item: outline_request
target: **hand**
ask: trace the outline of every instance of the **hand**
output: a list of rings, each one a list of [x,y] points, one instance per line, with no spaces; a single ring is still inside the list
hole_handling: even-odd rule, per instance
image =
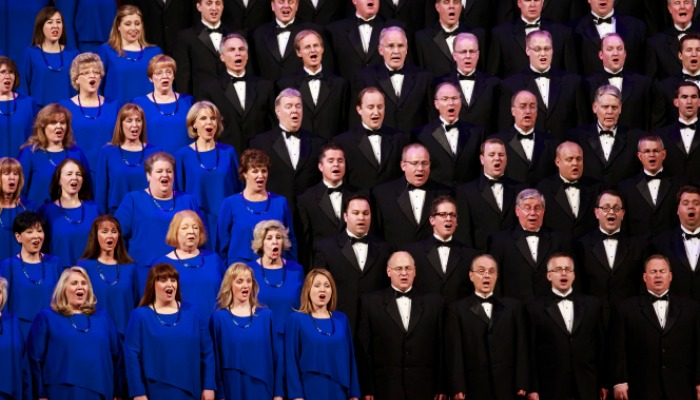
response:
[[[364,397],[363,395],[363,400],[374,400],[374,396],[372,395],[365,395]]]
[[[134,400],[148,400],[148,397],[145,395],[141,396],[137,396],[132,399]]]
[[[601,388],[600,391],[600,400],[606,400],[608,396],[608,389],[604,388]]]
[[[466,397],[464,392],[461,392],[454,394],[452,398],[454,399],[452,400],[465,400],[466,398]]]
[[[526,392],[524,389],[520,389],[516,394],[518,396],[520,396],[525,397],[527,393]]]
[[[700,385],[696,385],[696,399],[699,400],[700,400]]]
[[[348,400],[359,400],[359,398],[355,397],[351,398]]]
[[[614,399],[617,400],[629,400],[628,393],[628,384],[626,383],[621,383],[623,384],[616,385],[614,388]]]
[[[273,396],[273,400],[284,400],[283,397],[279,396],[275,396],[274,398]]]
[[[529,400],[540,400],[538,392],[528,393],[527,398]]]
[[[215,400],[215,391],[213,390],[204,390],[202,391],[201,400]]]
[[[437,394],[434,396],[434,400],[448,400],[448,399],[447,395],[443,394]]]

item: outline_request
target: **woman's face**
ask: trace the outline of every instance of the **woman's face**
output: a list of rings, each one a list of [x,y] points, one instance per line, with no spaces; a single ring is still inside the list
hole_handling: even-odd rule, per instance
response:
[[[86,302],[88,294],[88,288],[87,279],[83,274],[74,271],[70,273],[69,277],[66,283],[65,290],[65,294],[68,300],[69,305],[75,310],[79,310]]]
[[[320,275],[315,276],[312,282],[312,286],[309,294],[310,300],[314,308],[326,308],[331,299],[333,294],[330,282],[326,276],[318,274]]]
[[[172,164],[165,160],[159,160],[154,162],[151,173],[147,173],[147,179],[149,182],[149,188],[153,191],[158,191],[163,193],[172,192],[173,181],[174,177],[174,169]]]
[[[238,304],[245,303],[249,301],[253,286],[251,274],[246,271],[236,276],[232,283],[232,291],[234,300],[234,304]]]
[[[14,194],[18,188],[20,177],[19,171],[14,171],[10,169],[6,169],[0,177],[0,186],[3,194],[5,195]]]
[[[169,303],[174,300],[177,292],[178,283],[176,278],[161,277],[160,279],[155,282],[155,296],[157,301],[161,303]]]
[[[154,85],[154,90],[171,90],[173,85],[174,77],[174,70],[170,67],[160,67],[156,66],[156,68],[150,78]]]
[[[101,83],[102,74],[96,64],[92,63],[88,64],[82,65],[79,69],[77,80],[77,84],[81,93],[85,93],[85,94],[97,92]]]
[[[103,252],[113,252],[118,242],[119,238],[119,232],[115,224],[110,221],[104,221],[99,224],[97,231],[97,237],[100,248]]]
[[[49,122],[44,129],[45,134],[49,143],[56,145],[61,145],[66,133],[67,125],[66,118],[64,114],[58,114],[53,117]]]
[[[44,234],[43,227],[39,224],[36,225],[25,230],[18,234],[15,234],[16,239],[22,247],[26,251],[31,254],[36,254],[40,251],[44,241]]]
[[[68,162],[63,167],[61,171],[59,184],[62,194],[70,196],[77,196],[82,186],[84,177],[83,177],[79,167],[74,162]]]
[[[206,141],[212,141],[217,131],[218,122],[212,110],[208,109],[201,109],[198,113],[193,126],[194,130],[197,134],[200,137]]]
[[[138,41],[141,36],[142,24],[141,17],[136,14],[124,16],[118,26],[118,30],[123,44],[126,43],[132,43]]]
[[[256,191],[266,191],[266,184],[268,177],[268,171],[267,167],[257,166],[253,166],[248,168],[244,175],[246,182],[246,188],[250,188]]]
[[[177,234],[178,248],[182,249],[191,250],[195,249],[198,245],[200,239],[201,227],[195,219],[190,217],[185,217],[180,223]]]
[[[5,64],[0,64],[0,95],[6,95],[12,92],[14,85],[16,77],[15,75],[15,71],[12,70],[9,65]]]
[[[139,140],[142,132],[143,126],[143,121],[140,113],[134,110],[125,116],[125,117],[122,121],[122,129],[124,133],[125,141],[135,141]]]
[[[58,13],[53,14],[49,19],[45,21],[42,30],[46,41],[53,42],[57,42],[60,38],[62,34],[63,30],[63,22],[60,13],[56,12]]]
[[[284,236],[280,231],[271,229],[266,232],[263,241],[263,254],[267,257],[273,259],[280,259],[282,251],[284,242]]]

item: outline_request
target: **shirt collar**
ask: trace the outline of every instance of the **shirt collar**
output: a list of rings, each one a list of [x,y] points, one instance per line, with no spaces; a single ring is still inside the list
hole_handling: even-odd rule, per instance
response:
[[[570,287],[567,291],[566,293],[562,293],[557,290],[554,288],[552,288],[552,292],[556,295],[560,297],[568,296],[569,295],[573,292],[573,288]]]

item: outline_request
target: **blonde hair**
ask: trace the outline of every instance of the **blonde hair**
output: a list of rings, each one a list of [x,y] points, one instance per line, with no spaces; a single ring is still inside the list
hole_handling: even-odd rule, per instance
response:
[[[325,269],[318,269],[318,268],[310,271],[305,278],[301,293],[299,313],[300,312],[311,314],[313,310],[313,306],[310,297],[310,291],[314,281],[317,276],[324,276],[329,280],[332,292],[331,297],[327,305],[327,310],[331,312],[335,311],[337,304],[337,291],[335,283],[331,273]]]
[[[118,30],[120,24],[125,17],[133,15],[138,15],[141,20],[141,33],[138,42],[143,47],[147,47],[152,46],[145,39],[145,30],[143,26],[143,15],[141,11],[138,7],[131,5],[121,5],[118,9],[112,26],[107,44],[118,53],[119,57],[124,56],[123,46],[120,34]]]
[[[5,278],[1,277],[0,278],[0,296],[2,296],[2,299],[0,299],[0,309],[1,311],[4,307],[7,301],[8,295],[8,282]]]
[[[97,300],[94,294],[92,285],[86,270],[77,266],[73,266],[63,270],[53,292],[50,305],[53,310],[58,313],[65,316],[72,315],[73,313],[73,309],[68,302],[68,298],[65,292],[71,273],[79,273],[86,279],[87,285],[87,290],[85,303],[80,308],[80,312],[88,316],[94,314]]]
[[[174,75],[177,71],[177,67],[176,62],[172,57],[162,54],[158,54],[151,58],[148,65],[147,70],[147,76],[152,77],[156,69],[161,68],[171,68]]]
[[[200,232],[197,247],[203,246],[207,240],[207,236],[206,229],[199,215],[195,212],[191,210],[183,210],[178,212],[173,216],[166,235],[165,241],[167,245],[177,248],[179,244],[178,239],[178,231],[182,222],[186,218],[192,218],[199,227]]]
[[[193,139],[197,139],[200,135],[194,130],[194,125],[199,114],[203,110],[208,110],[212,112],[213,116],[217,122],[216,131],[214,136],[214,140],[217,140],[221,135],[223,131],[223,123],[221,114],[218,108],[212,103],[208,101],[199,101],[192,105],[187,114],[186,119],[186,124],[188,132],[188,136]]]
[[[234,299],[233,295],[232,284],[237,277],[245,273],[249,273],[252,279],[252,287],[249,299],[250,305],[254,312],[256,308],[262,307],[257,297],[259,292],[259,286],[255,277],[253,269],[247,265],[241,262],[236,262],[230,266],[225,272],[217,298],[218,309],[227,309],[233,306]]]
[[[18,160],[8,157],[0,158],[0,176],[7,172],[13,172],[18,173],[19,177],[18,183],[14,193],[11,199],[11,203],[21,207],[25,208],[21,201],[20,195],[24,184],[24,176],[23,172],[22,167]],[[2,189],[2,187],[0,184],[0,196],[5,194]],[[0,212],[2,212],[2,202],[0,202]]]
[[[101,59],[97,54],[90,52],[80,53],[71,63],[70,72],[71,84],[73,88],[79,91],[79,86],[77,80],[80,74],[80,70],[88,66],[94,65],[99,72],[101,77],[104,77],[104,65]]]
[[[279,220],[265,220],[256,224],[253,233],[254,238],[251,242],[251,247],[255,253],[261,256],[263,255],[264,239],[268,231],[277,231],[281,233],[283,237],[283,247],[285,251],[291,248],[291,243],[288,237],[289,229],[284,226]]]

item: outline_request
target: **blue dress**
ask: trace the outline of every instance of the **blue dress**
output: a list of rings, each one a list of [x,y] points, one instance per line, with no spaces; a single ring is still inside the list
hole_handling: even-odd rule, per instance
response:
[[[3,312],[0,318],[0,371],[4,371],[0,376],[0,399],[6,399],[27,400],[31,398],[30,387],[28,358],[25,351],[24,340],[20,328],[18,319],[8,312]]]
[[[176,163],[176,184],[177,188],[193,195],[201,206],[205,221],[209,229],[207,248],[217,249],[217,236],[218,214],[224,199],[242,190],[241,183],[238,179],[238,158],[235,150],[232,146],[220,143],[216,143],[215,149],[197,154],[195,150],[188,146],[183,147],[175,153]]]
[[[24,211],[36,211],[34,204],[23,198],[21,198],[21,205],[13,208],[3,208],[0,212],[0,261],[18,254],[21,249],[21,245],[17,241],[14,235],[13,228],[13,223],[16,215]]]
[[[75,265],[84,252],[92,223],[101,213],[95,201],[85,200],[80,207],[72,208],[63,208],[52,202],[44,204],[39,211],[45,219],[47,223],[46,237],[44,245],[48,252],[60,258],[62,268]]]
[[[342,312],[334,311],[331,318],[313,320],[310,314],[297,312],[290,314],[287,320],[285,334],[285,361],[288,398],[303,398],[307,400],[318,400],[360,398],[360,391],[350,327],[346,316]],[[322,334],[334,332],[330,335]]]
[[[31,44],[33,35],[33,22],[38,12],[43,8],[50,5],[50,0],[0,0],[0,34],[0,46],[5,52],[3,54],[16,61],[21,59],[22,52],[25,47]]]
[[[154,259],[173,250],[165,241],[170,222],[176,213],[183,210],[192,210],[199,213],[199,208],[193,196],[183,192],[175,192],[172,200],[156,200],[144,190],[138,190],[129,193],[125,196],[115,214],[120,223],[123,237],[126,241],[129,253],[139,267],[151,265]]]
[[[95,199],[102,209],[106,212],[113,215],[126,195],[130,192],[147,188],[148,184],[143,166],[144,161],[152,154],[160,150],[156,147],[147,143],[143,151],[129,151],[109,144],[101,148],[98,158],[95,191]]]
[[[256,260],[259,256],[252,251],[251,244],[253,237],[253,230],[257,223],[264,220],[277,220],[283,223],[289,230],[289,239],[292,245],[291,249],[285,252],[285,258],[296,260],[297,256],[296,241],[293,226],[293,217],[288,207],[286,198],[270,192],[267,200],[256,202],[244,200],[242,192],[225,198],[220,209],[217,230],[217,251],[221,257],[227,260],[226,264],[230,265],[238,261],[247,262]]]
[[[86,170],[90,169],[88,161],[82,149],[77,146],[72,146],[59,152],[48,152],[39,148],[33,149],[31,145],[21,150],[18,159],[22,166],[25,180],[24,186],[22,190],[22,196],[27,198],[33,203],[40,207],[46,202],[50,201],[49,192],[50,183],[55,169],[65,158],[72,158],[80,162]],[[90,177],[84,177],[83,185],[87,184],[90,185]]]
[[[115,102],[107,102],[98,107],[87,107],[83,106],[82,109],[69,98],[60,101],[59,104],[67,108],[72,113],[72,126],[73,136],[77,145],[81,147],[85,153],[91,168],[93,183],[96,176],[96,169],[100,153],[100,149],[111,141],[115,124],[120,107],[119,103]]]
[[[93,291],[98,301],[99,306],[106,311],[115,325],[117,331],[121,338],[123,338],[131,312],[135,309],[139,301],[137,294],[136,267],[135,263],[127,264],[108,265],[100,263],[93,259],[84,259],[77,262],[78,266],[83,267],[87,272],[93,287]]]
[[[31,136],[34,117],[39,110],[33,98],[19,94],[15,100],[0,101],[0,157],[15,157],[18,155],[20,146]]]
[[[139,307],[132,312],[127,329],[124,345],[124,356],[129,392],[131,396],[147,395],[149,399],[167,399],[171,400],[190,399],[200,400],[202,390],[216,390],[215,381],[215,363],[211,337],[205,323],[199,319],[194,309],[186,303],[182,303],[179,313],[171,314],[158,314],[148,306]]]
[[[283,376],[275,364],[272,319],[272,312],[264,308],[257,308],[252,318],[234,316],[228,309],[218,310],[212,316],[210,324],[210,331],[214,344],[216,364],[216,384],[219,391],[216,398],[235,399],[271,399],[275,396],[284,397]]]
[[[59,9],[64,17],[64,28],[67,35],[68,45],[74,48],[79,48],[81,52],[94,51],[98,45],[105,42],[109,39],[110,29],[117,12],[117,3],[113,0],[54,0],[55,7]]]
[[[60,53],[50,53],[44,52],[37,46],[26,47],[18,66],[19,72],[21,77],[18,92],[24,95],[33,97],[38,104],[42,107],[68,97],[74,96],[78,92],[71,86],[70,71],[71,64],[79,52],[75,49],[66,47]]]
[[[161,48],[154,46],[144,48],[140,51],[124,51],[125,55],[121,58],[114,49],[105,43],[99,47],[97,52],[103,62],[105,70],[105,76],[103,79],[103,94],[110,101],[118,101],[123,104],[129,102],[136,97],[144,95],[153,90],[153,84],[147,75],[147,66],[153,56],[162,54]]]
[[[205,324],[209,321],[211,315],[216,309],[216,299],[219,292],[226,267],[220,257],[214,252],[206,250],[200,250],[200,255],[192,258],[181,261],[164,256],[157,259],[153,262],[154,265],[161,262],[168,263],[174,266],[179,271],[182,298],[194,307],[198,315]],[[145,286],[147,275],[147,270],[146,275],[141,282],[144,284],[141,288]]]
[[[156,105],[148,95],[135,97],[132,102],[140,106],[144,111],[146,123],[146,129],[148,140],[151,143],[172,155],[182,147],[189,145],[193,141],[188,135],[186,120],[187,113],[194,102],[194,98],[190,95],[177,93],[178,100],[170,103],[160,104]]]
[[[57,400],[112,399],[115,395],[115,377],[118,373],[121,351],[116,330],[107,313],[98,308],[93,315],[75,314],[71,316],[63,316],[48,308],[41,311],[34,320],[27,342],[27,349],[34,387],[38,388],[37,397]]]
[[[27,337],[32,321],[39,312],[50,305],[52,293],[62,271],[59,258],[45,253],[41,263],[24,263],[16,256],[5,259],[0,266],[0,275],[8,280],[8,297],[5,308],[19,319],[23,337]]]

